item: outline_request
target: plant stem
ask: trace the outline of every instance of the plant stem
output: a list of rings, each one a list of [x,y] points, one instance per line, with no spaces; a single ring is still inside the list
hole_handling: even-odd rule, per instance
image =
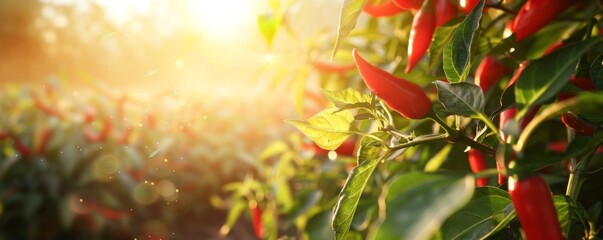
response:
[[[490,129],[496,136],[497,138],[500,142],[504,142],[499,130],[494,124],[488,117],[481,113],[479,115],[479,119],[483,122],[485,123],[486,127]]]
[[[487,177],[498,176],[499,173],[497,169],[489,169],[485,170],[478,172],[472,175],[477,179]]]
[[[371,134],[366,133],[359,131],[350,131],[350,133],[357,134],[363,136],[369,137],[383,144],[383,145],[387,145],[387,143],[383,140]]]
[[[390,151],[395,151],[401,149],[411,147],[425,143],[438,141],[443,140],[445,140],[449,138],[449,134],[440,134],[436,135],[430,135],[422,136],[418,137],[413,140],[406,143],[405,143],[390,147]]]
[[[448,139],[454,142],[460,142],[466,145],[479,150],[484,153],[492,157],[495,157],[496,150],[473,140],[460,133],[459,131],[454,129],[449,126],[440,118],[434,113],[431,113],[429,117],[431,119],[437,123],[448,133],[449,137]]]

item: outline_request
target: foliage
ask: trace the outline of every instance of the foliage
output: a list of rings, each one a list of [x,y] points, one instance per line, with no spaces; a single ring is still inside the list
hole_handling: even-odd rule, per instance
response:
[[[356,62],[359,72],[341,67],[352,61],[331,63],[332,67],[309,65],[321,76],[319,86],[330,86],[322,93],[329,102],[313,109],[314,117],[288,121],[314,142],[314,155],[307,156],[305,151],[298,152],[307,140],[298,140],[278,143],[279,151],[270,148],[266,150],[277,161],[264,165],[289,164],[296,170],[279,169],[286,174],[265,171],[264,179],[250,179],[256,187],[246,201],[261,201],[269,210],[265,215],[267,234],[260,236],[271,239],[287,236],[315,239],[523,239],[527,228],[535,225],[520,222],[515,207],[523,202],[509,196],[507,184],[498,185],[493,176],[509,177],[520,180],[535,176],[544,178],[553,195],[552,200],[542,199],[544,205],[550,204],[557,211],[547,216],[556,216],[564,239],[601,239],[600,202],[603,198],[597,189],[603,165],[601,150],[601,108],[603,104],[600,72],[602,44],[599,34],[603,26],[600,3],[579,0],[551,19],[536,19],[543,26],[516,41],[512,22],[515,14],[532,1],[476,1],[473,10],[466,15],[461,13],[436,30],[427,53],[411,72],[403,73],[409,58],[405,51],[412,43],[409,34],[416,9],[398,12],[393,16],[378,16],[378,7],[397,6],[383,1],[345,0],[341,9],[339,31],[332,34],[333,40],[315,47],[319,49],[331,48],[333,55],[356,50],[386,72],[420,85],[434,105],[425,119],[410,120],[390,108],[391,94],[382,97],[379,92],[372,92],[357,80],[374,81],[366,74],[359,74],[364,66]],[[511,71],[485,92],[474,81],[478,63],[487,56],[496,58]],[[332,165],[340,166],[350,162],[350,157],[338,155],[347,137],[356,143],[354,168],[344,174]],[[484,152],[487,169],[473,173],[467,163],[467,151],[472,148]],[[568,112],[577,115],[576,121],[596,129],[594,135],[576,136],[578,124],[565,127],[560,116]],[[274,224],[280,216],[296,223],[296,231],[288,232]],[[571,79],[578,76],[587,77],[597,89],[583,89]],[[329,185],[319,184],[308,186],[299,183],[300,178],[311,178],[320,183],[328,175],[332,180]],[[497,124],[501,111],[511,109],[515,113],[508,122]],[[278,195],[287,184],[287,201],[259,196]],[[474,182],[478,178],[488,178],[490,186],[476,188]],[[311,205],[292,215],[290,206]],[[332,232],[325,229],[324,222],[332,217]],[[311,199],[304,197],[310,191],[320,191],[319,195]],[[370,6],[371,16],[362,13],[365,6]],[[324,69],[339,69],[337,74]],[[322,52],[326,59],[332,52]],[[412,101],[395,103],[413,105]],[[307,87],[305,80],[298,86]],[[315,170],[306,172],[310,165]],[[316,96],[306,95],[307,100]]]
[[[215,238],[221,223],[225,218],[222,187],[230,182],[244,180],[245,174],[252,177],[259,167],[254,158],[260,151],[262,146],[279,137],[283,133],[260,131],[280,120],[272,112],[262,112],[266,107],[252,110],[248,108],[237,109],[231,100],[194,96],[184,96],[176,92],[162,92],[148,96],[138,96],[115,93],[100,86],[93,91],[71,91],[56,81],[39,88],[10,86],[0,92],[0,215],[0,239],[131,239],[151,236],[155,239],[165,238]],[[247,122],[249,128],[236,128],[238,118],[252,119],[257,113],[267,117]],[[244,225],[230,236],[248,236],[252,230]]]

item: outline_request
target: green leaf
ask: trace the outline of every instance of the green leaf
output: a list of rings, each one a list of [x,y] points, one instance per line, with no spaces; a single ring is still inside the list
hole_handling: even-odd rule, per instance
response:
[[[569,196],[561,195],[554,195],[553,198],[553,202],[556,209],[557,214],[561,229],[566,235],[569,231],[571,225],[572,215],[575,210],[575,206],[574,206],[573,202]]]
[[[417,172],[403,175],[394,181],[391,186],[386,201],[387,203],[386,218],[376,234],[376,239],[429,239],[436,233],[446,219],[469,201],[474,191],[474,178],[469,175],[465,177],[456,177],[447,175],[419,173]]]
[[[287,215],[288,221],[292,222],[296,221],[300,216],[308,214],[311,209],[317,205],[320,201],[323,196],[323,191],[306,188],[302,190],[296,194],[296,199],[292,208]],[[325,223],[326,227],[331,233],[333,232],[329,225],[327,220]],[[332,213],[329,209],[327,212]],[[331,217],[329,217],[330,222]]]
[[[333,91],[323,90],[323,93],[327,98],[330,101],[337,107],[340,108],[345,105],[361,103],[370,103],[372,98],[368,95],[351,88],[348,88],[343,90]]]
[[[526,67],[515,83],[515,98],[518,110],[516,115],[516,119],[520,119],[534,106],[542,103],[556,96],[561,89],[568,83],[570,76],[582,54],[583,54],[589,49],[597,43],[601,42],[601,38],[592,38],[581,42],[569,44],[554,52],[530,63]]]
[[[427,172],[433,172],[438,170],[442,165],[448,157],[449,154],[452,149],[453,145],[451,144],[447,144],[434,156],[433,156],[425,166],[424,171]]]
[[[445,45],[443,53],[443,66],[447,79],[451,82],[460,82],[465,81],[471,67],[471,49],[475,33],[479,27],[482,16],[482,10],[486,1],[481,0],[453,32],[450,41]]]
[[[437,239],[482,239],[497,232],[506,226],[515,216],[513,209],[512,202],[508,193],[498,188],[492,187],[481,187],[476,189],[472,199],[464,207],[449,218],[442,226]]]
[[[570,111],[584,113],[600,113],[600,109],[603,108],[603,93],[599,92],[592,93],[590,92],[583,92],[574,98],[560,102],[556,102],[545,107],[532,119],[524,129],[519,137],[517,144],[517,149],[522,150],[528,139],[538,126],[550,118],[558,116],[567,111]]]
[[[344,0],[343,6],[341,11],[337,37],[336,41],[331,57],[335,56],[338,50],[342,44],[344,40],[355,27],[358,18],[363,8],[368,1],[369,0]]]
[[[258,160],[263,162],[269,158],[279,154],[281,154],[289,150],[289,147],[286,142],[282,141],[276,141],[272,143],[262,151],[259,155]]]
[[[305,230],[308,235],[308,239],[334,239],[335,237],[333,230],[329,227],[329,223],[332,217],[333,213],[330,211],[324,211],[315,215],[309,219]]]
[[[360,140],[360,147],[358,151],[357,161],[358,165],[365,161],[369,160],[373,160],[379,158],[383,153],[383,147],[380,142],[371,137],[365,136]],[[377,132],[372,134],[385,142],[389,138],[389,134],[382,132]]]
[[[234,202],[229,211],[227,217],[226,221],[222,226],[220,230],[220,236],[224,237],[228,234],[242,213],[247,207],[247,203],[241,199],[239,199],[235,202]]]
[[[429,69],[434,69],[439,65],[442,60],[442,56],[444,49],[445,44],[449,42],[453,32],[457,27],[460,23],[461,17],[457,17],[436,29],[433,39],[428,50],[429,60]]]
[[[351,134],[350,132],[351,124],[355,119],[349,111],[340,111],[336,108],[329,108],[331,109],[326,109],[318,113],[306,121],[292,120],[286,120],[286,122],[291,124],[297,128],[308,137],[322,148],[328,150],[334,150],[342,144]]]
[[[332,223],[333,228],[336,234],[336,239],[347,239],[346,236],[348,234],[358,203],[366,185],[372,174],[379,163],[381,159],[374,159],[362,162],[362,163],[354,168],[348,177],[344,186],[339,195],[337,204],[334,211],[334,215]]]
[[[441,81],[437,81],[435,82],[438,92],[438,100],[445,108],[448,113],[470,117],[475,117],[481,114],[485,105],[484,95],[480,87],[474,84],[462,82],[463,83],[448,83]]]
[[[602,208],[602,204],[600,201],[595,203],[588,208],[588,214],[591,221],[593,221],[594,224],[597,225],[597,222],[601,213]]]
[[[275,35],[282,22],[282,16],[273,14],[263,14],[258,17],[258,27],[262,36],[269,47],[272,46],[272,42]]]
[[[563,153],[559,153],[548,150],[545,146],[535,146],[533,151],[525,151],[525,155],[521,156],[520,161],[516,161],[515,170],[519,169],[523,172],[533,172],[537,170],[573,157],[580,157],[592,153],[599,145],[603,143],[603,134],[597,134],[593,136],[577,136],[567,147]],[[531,161],[534,159],[540,159],[537,161]]]
[[[603,90],[603,55],[599,55],[593,62],[591,65],[590,72],[590,76],[595,85],[597,90]]]

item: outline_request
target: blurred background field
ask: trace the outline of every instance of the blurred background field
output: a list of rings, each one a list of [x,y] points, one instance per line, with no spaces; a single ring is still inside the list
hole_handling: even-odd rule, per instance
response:
[[[248,211],[240,211],[227,218],[227,211],[233,207],[264,203],[256,201],[271,197],[259,194],[264,187],[278,186],[294,193],[296,186],[289,186],[292,166],[302,167],[301,159],[277,166],[261,155],[270,146],[285,144],[291,152],[300,153],[304,140],[282,121],[323,107],[322,103],[303,103],[300,99],[315,76],[290,74],[308,66],[308,49],[314,47],[308,40],[336,27],[340,1],[303,1],[297,2],[253,0],[223,1],[186,0],[176,1],[148,0],[125,1],[103,0],[0,0],[0,239],[212,239],[226,236],[232,239],[251,239],[255,234]],[[276,179],[269,185],[247,188],[239,185],[244,179]],[[304,208],[288,196],[275,196],[291,213]],[[278,229],[285,231],[296,215],[289,220],[280,219],[277,213],[271,221],[285,224]],[[338,164],[328,179],[346,178],[338,175],[344,165]],[[323,165],[319,162],[300,172],[318,172]],[[312,148],[307,157],[315,157]]]

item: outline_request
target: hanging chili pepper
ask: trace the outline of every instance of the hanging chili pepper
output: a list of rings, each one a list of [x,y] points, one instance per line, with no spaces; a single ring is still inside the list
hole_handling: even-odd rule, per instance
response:
[[[342,156],[353,157],[355,154],[356,144],[356,140],[352,139],[348,139],[334,151],[336,152],[338,156]],[[329,151],[329,150],[322,149],[319,145],[313,142],[311,146],[301,146],[308,150],[315,152],[315,154],[324,156],[328,155]]]
[[[578,1],[564,0],[528,0],[522,7],[515,18],[512,27],[512,32],[516,34],[516,41],[520,41],[536,32],[546,25],[566,9]]]
[[[480,63],[476,71],[475,76],[475,84],[481,87],[484,93],[486,92],[495,84],[505,75],[511,71],[507,66],[503,64],[494,57],[492,56],[486,56]]]
[[[435,28],[437,28],[456,16],[458,11],[456,5],[455,5],[449,0],[434,0],[435,16],[436,19],[435,24]]]
[[[38,154],[42,155],[45,153],[47,146],[49,142],[52,137],[53,133],[54,132],[52,128],[47,128],[45,129],[44,129],[40,137],[40,139],[38,147],[36,151]]]
[[[570,78],[570,82],[577,87],[583,90],[590,91],[595,91],[597,90],[595,85],[594,83],[589,76],[576,76],[572,75]]]
[[[15,148],[19,153],[21,157],[25,157],[25,158],[33,156],[31,151],[21,140],[21,139],[14,137],[14,140]]]
[[[262,238],[263,229],[262,222],[262,211],[261,207],[258,206],[257,203],[253,202],[254,203],[250,203],[250,209],[253,227],[255,235],[258,239]]]
[[[8,133],[1,130],[0,131],[0,141],[1,141],[8,138],[10,135]]]
[[[564,114],[563,114],[561,118],[562,122],[566,125],[567,128],[570,128],[575,130],[576,134],[582,135],[589,136],[593,135],[596,130],[596,126],[581,120],[573,114],[569,112]]]
[[[523,178],[509,177],[508,188],[517,215],[527,240],[545,239],[548,240],[561,240],[563,238],[558,219],[549,188],[545,181],[539,175],[534,175]]]
[[[468,159],[472,172],[476,173],[484,170],[488,168],[486,160],[486,156],[480,151],[476,149],[472,148],[471,148],[468,153]],[[488,178],[478,178],[480,179],[476,179],[476,186],[480,187],[483,186],[487,186],[488,184]]]
[[[393,0],[391,1],[399,7],[399,8],[406,9],[417,9],[421,8],[422,5],[424,0]]]
[[[374,4],[369,2],[369,3],[364,6],[363,11],[369,15],[373,17],[387,17],[394,16],[406,10],[406,9],[398,7],[392,0],[389,0],[385,2],[378,5],[374,5]]]
[[[423,4],[421,8],[415,15],[412,22],[410,35],[409,39],[408,50],[408,61],[407,66],[405,70],[406,73],[409,73],[424,55],[428,48],[431,42],[435,29],[435,17],[431,0],[426,0]]]
[[[355,48],[353,52],[354,59],[358,70],[368,88],[372,91],[380,98],[391,108],[405,117],[411,119],[421,119],[426,117],[431,112],[432,102],[421,87],[409,81],[395,76],[377,67],[372,65],[362,58]]]
[[[466,14],[469,14],[474,7],[478,4],[480,0],[460,0],[459,2],[459,6],[462,12]],[[484,10],[485,11],[486,11],[485,7]]]

